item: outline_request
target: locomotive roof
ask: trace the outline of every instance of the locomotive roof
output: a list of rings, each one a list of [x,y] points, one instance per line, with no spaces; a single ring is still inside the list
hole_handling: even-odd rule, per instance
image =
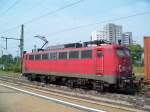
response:
[[[103,48],[125,48],[125,47],[115,44],[102,44],[99,46],[90,46],[86,47],[74,48],[67,48],[53,49],[41,51],[30,52],[26,54],[35,54],[40,53],[53,52],[65,51],[76,50],[85,50],[83,49],[87,50],[90,49],[88,50],[92,49]]]

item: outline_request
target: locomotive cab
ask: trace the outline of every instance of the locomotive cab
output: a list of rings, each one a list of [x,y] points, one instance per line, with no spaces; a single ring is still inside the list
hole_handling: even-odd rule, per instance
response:
[[[132,67],[132,63],[130,55],[130,51],[126,48],[122,47],[124,48],[119,47],[121,48],[116,48],[117,65],[118,66],[117,69],[118,67],[117,72],[117,81],[119,88],[127,89],[132,88],[133,84],[134,86],[133,82],[133,78]]]
[[[118,48],[116,50],[117,59],[118,69],[118,75],[122,77],[130,77],[132,73],[132,65],[130,57],[130,53],[128,49]]]

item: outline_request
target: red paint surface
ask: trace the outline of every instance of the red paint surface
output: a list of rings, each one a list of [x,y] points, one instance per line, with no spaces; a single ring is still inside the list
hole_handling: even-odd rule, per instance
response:
[[[78,48],[74,48],[59,50],[58,51],[73,50],[77,50],[92,49],[93,52],[92,57],[91,59],[76,59],[58,60],[39,60],[37,61],[25,60],[25,57],[32,53],[27,53],[24,55],[23,68],[23,72],[26,73],[26,72],[31,73],[37,72],[35,73],[48,73],[52,72],[59,73],[72,74],[97,75],[107,75],[111,76],[116,75],[121,75],[118,71],[118,65],[121,64],[127,67],[129,66],[128,63],[131,67],[131,62],[129,58],[118,58],[116,55],[116,48],[123,48],[123,47],[116,45],[101,45],[103,46],[96,47]],[[103,53],[103,57],[101,58],[100,59],[97,55],[97,51],[101,49]],[[128,73],[128,74],[133,71],[131,70],[127,70],[123,73],[122,74],[124,75]],[[47,52],[56,51],[58,50],[52,50],[50,51],[44,51]],[[37,54],[38,52],[34,53],[31,54]],[[40,51],[39,53],[41,53]],[[43,51],[42,53],[44,53]],[[124,61],[126,62],[123,62]]]

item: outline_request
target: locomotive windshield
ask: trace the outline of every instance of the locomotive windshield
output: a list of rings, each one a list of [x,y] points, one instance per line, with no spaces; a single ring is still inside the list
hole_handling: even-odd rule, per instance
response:
[[[121,57],[125,57],[126,55],[123,49],[117,49],[116,52],[117,56]]]
[[[129,57],[130,57],[130,51],[129,50],[125,50],[126,55]]]
[[[130,51],[126,49],[117,49],[116,52],[117,56],[121,57],[125,57],[126,56],[130,57]]]

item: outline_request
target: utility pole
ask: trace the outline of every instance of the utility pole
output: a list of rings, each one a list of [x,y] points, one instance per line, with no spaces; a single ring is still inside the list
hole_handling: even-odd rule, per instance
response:
[[[7,37],[6,39],[6,51],[7,49]]]
[[[21,31],[20,44],[20,68],[22,74],[22,67],[23,59],[24,45],[24,25],[22,23],[21,27]]]
[[[7,48],[7,43],[8,39],[13,40],[19,40],[20,42],[20,46],[19,44],[20,50],[20,56],[22,59],[24,48],[24,25],[22,23],[21,28],[21,35],[20,39],[16,38],[8,38],[3,36],[1,37],[0,38],[2,38],[6,40],[6,45],[5,49],[7,50],[8,46]]]
[[[8,46],[7,48],[7,41],[8,39],[15,40],[19,40],[20,42],[20,39],[14,38],[8,38],[3,36],[1,37],[0,38],[2,38],[6,40],[6,45],[5,49],[7,50]]]
[[[20,57],[22,60],[23,56],[24,46],[24,25],[22,23],[21,27],[21,31],[20,44]]]
[[[2,37],[4,36],[0,37],[1,38],[2,38],[6,40],[6,48],[5,48],[7,51],[7,41],[8,39],[13,40],[21,41],[20,42],[20,46],[19,44],[20,50],[20,58],[21,70],[22,72],[22,61],[24,48],[24,25],[22,23],[21,28],[21,34],[20,39],[16,38],[12,38]]]
[[[3,36],[1,37],[0,38],[6,39],[5,40],[6,44],[5,42],[5,48],[7,51],[7,42],[8,38]]]

